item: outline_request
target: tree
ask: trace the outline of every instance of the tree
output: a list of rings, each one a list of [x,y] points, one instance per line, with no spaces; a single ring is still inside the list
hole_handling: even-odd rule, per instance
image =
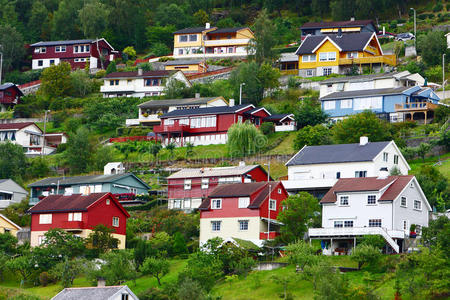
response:
[[[70,260],[66,258],[65,260],[57,264],[50,270],[50,274],[55,278],[60,281],[63,287],[67,288],[73,285],[73,282],[76,277],[80,275],[85,271],[85,267],[86,261],[83,259],[78,259]]]
[[[361,244],[354,247],[352,253],[351,258],[354,260],[358,263],[358,269],[362,269],[360,268],[365,264],[371,264],[377,262],[381,255],[380,250],[375,247],[371,245],[365,244]]]
[[[420,144],[416,149],[416,153],[417,153],[419,157],[421,157],[423,162],[425,162],[425,155],[429,153],[431,149],[431,145],[427,143],[420,143]]]
[[[171,52],[170,48],[165,45],[166,44],[160,43],[154,43],[151,47],[150,49],[150,53],[158,57],[169,55]]]
[[[9,233],[4,233],[0,234],[0,253],[3,253],[11,255],[15,254],[17,245],[17,238],[15,237]]]
[[[295,119],[299,128],[301,128],[308,125],[313,126],[325,123],[326,119],[327,119],[328,115],[323,111],[319,102],[315,100],[304,100],[299,103],[298,107],[294,113]]]
[[[82,36],[80,29],[80,22],[78,12],[83,6],[83,0],[63,0],[59,2],[58,9],[53,13],[52,26],[52,40],[67,40],[74,39],[78,38]]]
[[[39,1],[33,1],[31,11],[31,15],[29,19],[27,28],[29,32],[29,39],[34,42],[40,40],[48,40],[50,37],[43,32],[43,24],[45,24],[48,18],[49,12],[43,2]]]
[[[303,273],[305,266],[309,265],[313,265],[316,261],[317,256],[315,256],[315,249],[310,245],[302,240],[297,241],[297,242],[290,244],[285,248],[288,253],[288,258],[290,263],[295,265],[300,268]]]
[[[200,300],[206,299],[205,298],[204,292],[201,285],[196,281],[188,277],[184,278],[183,279],[183,280],[179,282],[179,287],[177,295],[177,299],[182,300],[189,300],[193,299]]]
[[[69,260],[84,253],[85,249],[84,243],[83,239],[72,234],[62,229],[56,228],[52,228],[47,231],[44,235],[44,241],[41,245],[41,247],[45,247],[54,255],[58,257],[67,257]]]
[[[82,98],[94,91],[94,84],[90,78],[89,75],[86,71],[82,70],[77,70],[71,73],[70,74],[71,83],[72,89],[72,96],[76,97],[80,97]]]
[[[174,3],[168,4],[170,3],[162,3],[157,8],[155,16],[155,20],[158,20],[158,25],[163,26],[167,26],[172,25],[179,29],[191,26],[193,23],[192,19],[192,15],[187,15],[183,9],[183,8]]]
[[[162,147],[160,143],[151,143],[150,146],[149,151],[153,156],[155,160],[156,161],[158,153],[161,151]]]
[[[44,158],[40,157],[35,157],[37,158],[32,159],[28,169],[27,171],[32,178],[47,177],[50,173],[50,168],[48,162]]]
[[[254,38],[251,39],[249,45],[249,51],[250,57],[254,58],[254,59],[258,65],[262,65],[265,62],[272,63],[276,59],[276,55],[273,49],[277,44],[277,40],[275,34],[275,27],[273,23],[270,19],[268,15],[266,10],[261,10],[258,16],[255,20],[253,27],[254,34]]]
[[[57,65],[53,65],[49,67],[44,69],[42,73],[41,80],[40,92],[49,97],[50,98],[55,98],[69,96],[72,91],[72,81],[70,75],[71,71],[71,67],[69,63],[65,62],[61,62],[61,63]]]
[[[26,255],[19,256],[9,260],[6,264],[6,267],[10,270],[14,272],[18,272],[23,282],[25,283],[35,271],[35,265],[33,260],[30,254],[26,254]]]
[[[134,280],[137,278],[138,274],[134,260],[132,251],[126,250],[122,250],[118,251],[117,250],[108,252],[101,255],[100,257],[105,263],[101,265],[100,270],[93,269],[95,270],[91,269],[89,275],[93,281],[96,277],[101,277],[105,278],[107,285],[117,285],[124,281],[129,280]]]
[[[289,196],[282,204],[286,208],[278,214],[277,220],[278,220],[285,225],[281,227],[281,234],[283,241],[288,242],[294,241],[302,238],[307,230],[312,224],[317,223],[318,218],[320,218],[320,208],[317,199],[307,192],[301,192],[297,194]]]
[[[450,219],[445,216],[441,216],[435,220],[430,220],[428,227],[423,227],[422,238],[423,244],[428,247],[433,248],[433,247],[442,249],[442,250],[447,257],[450,257]]]
[[[193,17],[196,25],[203,26],[205,25],[205,23],[209,22],[209,18],[207,13],[202,9],[200,9],[195,13],[194,13]]]
[[[442,54],[447,52],[447,45],[444,31],[436,30],[429,30],[428,33],[417,36],[417,49],[423,60],[428,66],[434,66],[442,64]]]
[[[113,237],[112,234],[115,230],[106,226],[101,224],[95,226],[93,230],[89,235],[87,239],[88,245],[93,248],[98,250],[100,253],[104,253],[109,250],[117,248],[119,241],[118,239]]]
[[[3,54],[3,65],[0,71],[4,70],[8,71],[14,67],[17,68],[20,62],[25,54],[24,41],[22,35],[13,26],[6,24],[4,25],[0,25],[0,50]]]
[[[133,46],[128,46],[121,52],[126,55],[125,58],[125,60],[133,60],[135,59],[137,54],[136,55],[136,51]]]
[[[115,61],[113,61],[109,63],[106,69],[106,74],[111,74],[109,73],[117,72],[116,64]]]
[[[244,257],[236,261],[232,261],[231,266],[232,269],[234,274],[245,277],[246,278],[249,272],[254,268],[256,264],[255,260],[251,257]]]
[[[186,160],[189,156],[190,159],[193,155],[193,152],[194,144],[190,142],[189,142],[185,144],[186,150]]]
[[[5,272],[7,267],[7,263],[10,258],[10,257],[3,252],[0,251],[0,281],[3,281],[4,279],[4,272]]]
[[[245,156],[255,154],[267,144],[267,139],[253,124],[245,122],[246,123],[236,123],[231,126],[228,130],[228,138],[227,145],[229,153],[233,156]]]
[[[390,138],[390,136],[387,123],[379,119],[376,114],[370,111],[364,111],[364,112],[350,116],[342,121],[337,123],[333,128],[332,131],[334,139],[337,143],[358,143],[361,136],[365,136],[369,138],[369,141],[373,142],[386,140]]]
[[[175,79],[170,79],[172,80],[169,80],[164,89],[165,98],[170,99],[182,98],[186,97],[190,95],[190,88],[186,86],[187,85],[183,82],[179,80]]]
[[[68,164],[71,168],[71,172],[77,174],[85,172],[89,169],[92,164],[92,160],[94,152],[94,145],[89,137],[89,130],[84,127],[79,127],[75,133],[69,134],[69,138],[67,144],[67,148],[64,154]]]
[[[173,158],[173,153],[176,147],[176,144],[172,142],[171,142],[167,144],[165,148],[165,149],[169,151],[170,156],[173,160],[174,156]]]
[[[158,282],[158,285],[161,286],[161,278],[165,276],[169,271],[169,262],[165,259],[150,257],[144,260],[143,264],[140,269],[140,270],[143,274],[150,275],[156,278]]]
[[[188,250],[184,236],[179,232],[176,232],[173,237],[172,250],[174,254],[183,254],[188,253]]]
[[[147,27],[146,34],[147,38],[147,42],[152,46],[155,44],[160,43],[164,44],[170,50],[173,46],[173,32],[177,30],[176,29],[174,25],[170,25],[166,26],[151,26]]]
[[[450,205],[450,185],[447,178],[436,168],[428,165],[425,165],[420,168],[418,173],[416,174],[416,178],[422,190],[426,196],[430,205],[435,208],[439,211],[445,211]]]
[[[78,14],[84,35],[85,37],[90,38],[96,38],[100,37],[107,27],[107,22],[110,12],[109,7],[97,0],[91,0],[84,5],[82,9],[79,10]]]
[[[366,235],[364,236],[358,240],[358,243],[361,245],[368,245],[380,250],[382,250],[386,243],[384,239],[381,235]]]
[[[326,127],[322,125],[318,124],[319,125],[312,126],[308,125],[299,130],[293,145],[296,149],[300,149],[304,146],[307,145],[311,146],[316,145],[324,145],[332,143],[330,137],[331,135],[330,130]]]
[[[27,159],[25,156],[23,149],[20,145],[14,144],[8,141],[0,144],[0,178],[11,178],[19,182],[21,182],[27,163]]]

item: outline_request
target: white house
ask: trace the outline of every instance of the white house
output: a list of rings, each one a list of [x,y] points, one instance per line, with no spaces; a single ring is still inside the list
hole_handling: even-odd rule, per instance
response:
[[[182,71],[169,71],[165,70],[145,71],[138,69],[137,71],[123,72],[115,72],[108,74],[103,78],[104,82],[100,89],[101,92],[105,98],[110,97],[134,97],[157,96],[162,95],[164,90],[168,83],[175,79],[182,82],[187,86],[191,87],[191,84]]]
[[[416,232],[420,236],[422,227],[428,226],[429,216],[431,208],[416,178],[411,175],[389,176],[386,169],[382,168],[379,177],[355,178],[345,178],[339,179],[329,192],[319,201],[322,206],[322,228],[311,228],[308,232],[309,238],[322,240],[322,247],[325,254],[341,254],[350,253],[356,242],[357,237],[368,235],[381,235],[387,243],[386,252],[391,253],[400,253],[406,251],[414,241],[409,236],[411,223],[417,226]]]
[[[106,286],[90,287],[68,288],[64,289],[50,300],[62,300],[87,299],[110,300],[139,300],[139,298],[130,290],[128,286],[124,285],[125,286]]]
[[[311,146],[305,146],[286,163],[288,170],[288,180],[283,181],[285,188],[291,193],[296,193],[300,191],[308,191],[320,198],[336,183],[339,178],[369,177],[378,176],[381,168],[385,167],[390,171],[395,168],[403,175],[407,175],[410,168],[407,162],[396,145],[394,141],[374,142],[369,142],[367,137],[360,137],[360,143],[331,145]]]
[[[28,195],[28,192],[18,184],[14,181],[11,179],[0,179],[0,209],[3,209],[7,207],[12,204],[19,203]]]

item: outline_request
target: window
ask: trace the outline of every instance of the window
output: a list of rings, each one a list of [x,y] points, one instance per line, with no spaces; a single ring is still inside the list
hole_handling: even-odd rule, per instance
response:
[[[323,68],[323,76],[327,76],[332,74],[332,68]]]
[[[380,219],[369,219],[369,227],[381,227],[382,223],[382,220]]]
[[[370,205],[376,204],[376,195],[368,195],[367,200],[367,204]]]
[[[173,200],[173,208],[176,209],[181,209],[182,205],[182,200],[176,199],[178,200]]]
[[[421,209],[421,204],[422,204],[420,200],[414,200],[414,209],[417,210],[421,210],[422,208]]]
[[[119,80],[110,80],[110,86],[119,85]]]
[[[222,207],[222,200],[220,199],[212,199],[212,203],[211,208],[214,209],[221,209]]]
[[[358,56],[358,52],[348,52],[347,54],[347,58],[351,58],[349,59],[353,58],[357,58]]]
[[[416,234],[421,234],[421,225],[416,225],[416,229],[415,230]]]
[[[313,75],[313,70],[309,69],[307,70],[306,71],[306,76],[308,77],[312,77]]]
[[[323,104],[324,110],[328,110],[335,109],[335,102],[337,101],[324,101]]]
[[[350,99],[344,99],[346,100],[341,100],[340,103],[341,110],[342,109],[352,108],[352,100]]]
[[[315,62],[316,60],[316,55],[314,54],[310,54],[312,55],[303,55],[302,58],[302,62]]]
[[[209,187],[209,178],[202,178],[201,190],[202,189],[208,189]]]
[[[335,61],[336,59],[336,52],[321,52],[323,53],[319,53],[319,61]]]
[[[112,220],[112,226],[115,227],[119,227],[119,217],[113,217]]]
[[[80,212],[76,213],[69,213],[68,216],[68,221],[82,221],[82,213]]]
[[[184,189],[186,190],[190,190],[191,188],[191,181],[190,179],[186,179],[184,182]]]
[[[409,230],[408,225],[408,221],[407,220],[403,220],[403,230],[408,231]]]
[[[178,53],[179,55],[183,55],[183,49],[178,49]]]
[[[343,226],[343,221],[334,221],[334,227],[337,228],[342,228]]]
[[[66,46],[56,46],[55,48],[55,52],[66,52]]]
[[[90,45],[78,45],[74,46],[74,53],[86,53],[90,51]]]
[[[278,194],[282,194],[282,189],[280,188],[278,188]]]
[[[55,60],[51,59],[50,61],[50,65],[54,65],[55,64]]]
[[[387,152],[383,152],[383,160],[384,162],[388,162],[388,153]]]
[[[127,294],[122,294],[121,296],[121,300],[129,300],[129,295]]]
[[[186,209],[187,208],[191,208],[191,198],[188,198],[184,199],[184,206],[182,206]]]
[[[229,47],[228,49],[228,53],[234,53],[235,52],[233,47]]]
[[[379,97],[367,97],[355,98],[354,101],[354,110],[376,109],[381,109],[382,107],[383,97],[381,96]]]
[[[188,36],[186,35],[180,35],[179,38],[179,42],[187,42],[188,40]]]
[[[276,200],[272,199],[270,199],[269,202],[269,209],[275,211],[276,211]]]
[[[349,204],[349,197],[347,196],[341,196],[340,199],[340,205],[344,206],[348,206]]]
[[[249,221],[247,220],[240,220],[238,221],[239,223],[239,230],[242,231],[247,231],[248,229],[248,225]]]
[[[45,241],[45,236],[44,235],[40,235],[39,237],[38,235],[38,245],[42,245]]]
[[[39,224],[51,224],[52,222],[52,214],[40,214],[39,217]]]
[[[367,171],[355,171],[355,178],[367,177]]]
[[[43,60],[38,60],[38,66],[43,66]]]
[[[399,159],[398,155],[394,155],[394,164],[398,164],[398,157]]]
[[[344,221],[344,227],[353,227],[353,220],[349,220],[351,221]]]
[[[249,204],[250,200],[250,198],[248,197],[240,197],[238,201],[238,208],[247,208]]]
[[[336,177],[337,179],[341,178],[341,173],[339,172],[336,173]]]
[[[401,197],[401,201],[400,205],[403,207],[407,207],[407,198],[405,197]]]
[[[193,35],[189,35],[189,41],[192,42],[196,42],[197,40],[197,35],[195,34]]]
[[[211,225],[213,233],[214,232],[216,232],[221,230],[221,221],[211,221]]]
[[[46,53],[46,47],[41,47],[40,49],[40,53]]]
[[[106,201],[106,205],[110,205],[110,199],[107,199]]]

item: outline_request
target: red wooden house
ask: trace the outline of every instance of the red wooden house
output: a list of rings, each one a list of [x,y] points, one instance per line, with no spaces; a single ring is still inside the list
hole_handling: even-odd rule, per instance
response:
[[[258,165],[241,165],[229,167],[201,168],[189,168],[183,169],[173,174],[168,177],[168,209],[179,209],[188,210],[197,209],[203,201],[218,185],[234,183],[255,182],[267,181],[268,176],[264,169]]]
[[[282,202],[289,196],[281,182],[273,182],[266,182],[241,183],[222,185],[218,187],[210,193],[208,198],[203,201],[199,208],[200,212],[200,246],[208,240],[215,237],[219,237],[227,241],[236,238],[250,241],[259,246],[262,246],[264,240],[273,239],[279,234],[279,228],[281,224],[276,220],[279,212],[282,210]]]
[[[32,52],[32,69],[41,69],[46,68],[52,65],[57,65],[62,62],[67,62],[71,64],[72,69],[84,69],[86,64],[89,64],[89,69],[92,71],[97,71],[98,69],[105,68],[119,53],[103,38],[94,40],[93,39],[77,40],[55,41],[40,42],[30,45]]]
[[[174,142],[181,146],[189,142],[195,145],[226,144],[227,139],[227,132],[230,126],[238,122],[243,122],[248,121],[256,125],[258,128],[265,118],[271,115],[264,107],[256,108],[251,104],[245,104],[245,105],[210,107],[178,110],[172,111],[160,116],[161,121],[161,125],[154,127],[154,132],[161,136],[163,143]]]
[[[32,207],[29,211],[31,214],[31,239],[30,243],[32,247],[40,245],[43,241],[45,233],[52,228],[60,228],[77,235],[83,238],[87,238],[96,225],[102,224],[115,230],[112,235],[119,240],[118,249],[125,249],[126,233],[126,224],[129,214],[111,193],[93,193],[88,195],[75,194],[69,195],[63,195],[61,194],[48,196]]]
[[[0,85],[0,111],[3,112],[19,103],[20,99],[20,97],[24,95],[23,94],[22,92],[15,84],[11,83],[5,83]]]

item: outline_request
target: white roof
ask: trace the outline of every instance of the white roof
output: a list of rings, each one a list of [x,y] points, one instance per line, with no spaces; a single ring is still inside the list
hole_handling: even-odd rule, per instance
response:
[[[204,167],[206,168],[186,168],[179,171],[169,176],[168,179],[194,178],[203,177],[231,176],[236,176],[245,174],[254,169],[260,166],[258,165],[246,165],[244,166],[218,167],[212,168]]]

